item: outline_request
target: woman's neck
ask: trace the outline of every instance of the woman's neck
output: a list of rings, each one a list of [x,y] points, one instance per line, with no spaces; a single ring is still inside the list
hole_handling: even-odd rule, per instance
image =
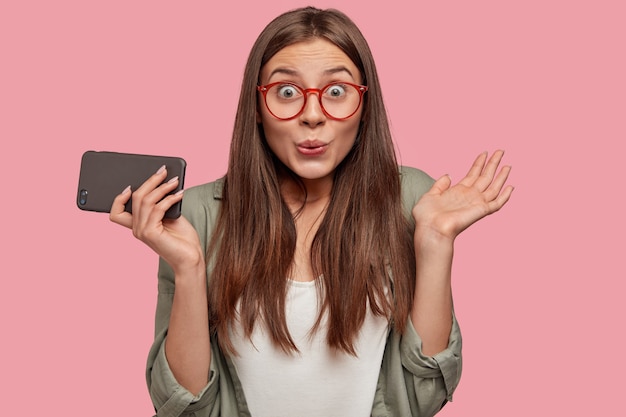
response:
[[[312,243],[321,223],[329,203],[333,182],[333,176],[322,179],[310,180],[303,179],[299,182],[292,177],[286,178],[281,182],[281,192],[284,200],[293,215],[296,232],[296,244],[294,256],[288,277],[295,281],[311,281],[316,278],[316,274],[311,263],[311,249]]]
[[[333,176],[330,175],[319,179],[300,179],[300,183],[290,177],[284,177],[281,186],[281,193],[286,203],[291,207],[295,206],[298,208],[305,206],[318,206],[320,203],[325,206],[328,202],[332,191],[333,181]]]

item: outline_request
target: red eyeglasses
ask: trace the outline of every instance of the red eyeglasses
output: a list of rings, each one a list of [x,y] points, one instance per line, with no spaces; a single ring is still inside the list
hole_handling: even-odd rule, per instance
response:
[[[321,109],[327,117],[336,120],[345,120],[354,115],[360,107],[364,94],[369,87],[345,82],[333,82],[320,89],[314,88],[306,89],[296,84],[289,82],[276,82],[266,85],[257,86],[257,90],[263,94],[265,104],[269,112],[276,118],[280,120],[289,120],[298,116],[304,111],[309,94],[316,92]]]

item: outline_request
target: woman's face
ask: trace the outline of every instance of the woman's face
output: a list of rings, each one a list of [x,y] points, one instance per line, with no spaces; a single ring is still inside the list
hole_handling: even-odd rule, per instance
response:
[[[309,93],[305,108],[297,117],[289,120],[278,120],[268,110],[263,99],[263,95],[259,94],[259,115],[269,147],[281,162],[304,180],[328,179],[353,147],[359,128],[362,111],[362,104],[355,114],[345,120],[335,120],[327,117],[322,110],[316,93]],[[316,39],[287,46],[274,55],[261,69],[261,84],[266,85],[276,82],[288,82],[306,88],[321,88],[333,82],[362,83],[360,71],[343,51],[332,43],[324,39]]]

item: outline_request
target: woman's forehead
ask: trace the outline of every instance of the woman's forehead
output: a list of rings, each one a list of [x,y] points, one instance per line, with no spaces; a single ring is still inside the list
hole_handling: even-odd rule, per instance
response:
[[[328,40],[321,38],[316,38],[312,40],[292,44],[278,51],[261,69],[261,77],[264,83],[279,76],[304,77],[316,76],[321,77],[330,77],[343,72],[357,82],[360,82],[359,70],[349,57],[337,46]]]

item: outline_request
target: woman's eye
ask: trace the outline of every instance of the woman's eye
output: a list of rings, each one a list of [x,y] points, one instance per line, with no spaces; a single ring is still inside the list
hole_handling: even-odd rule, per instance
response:
[[[341,97],[345,95],[346,93],[346,86],[340,84],[336,84],[329,87],[328,87],[325,93],[329,96],[334,98],[335,97]]]
[[[287,99],[296,97],[300,94],[297,88],[291,85],[283,85],[278,88],[278,97]]]

